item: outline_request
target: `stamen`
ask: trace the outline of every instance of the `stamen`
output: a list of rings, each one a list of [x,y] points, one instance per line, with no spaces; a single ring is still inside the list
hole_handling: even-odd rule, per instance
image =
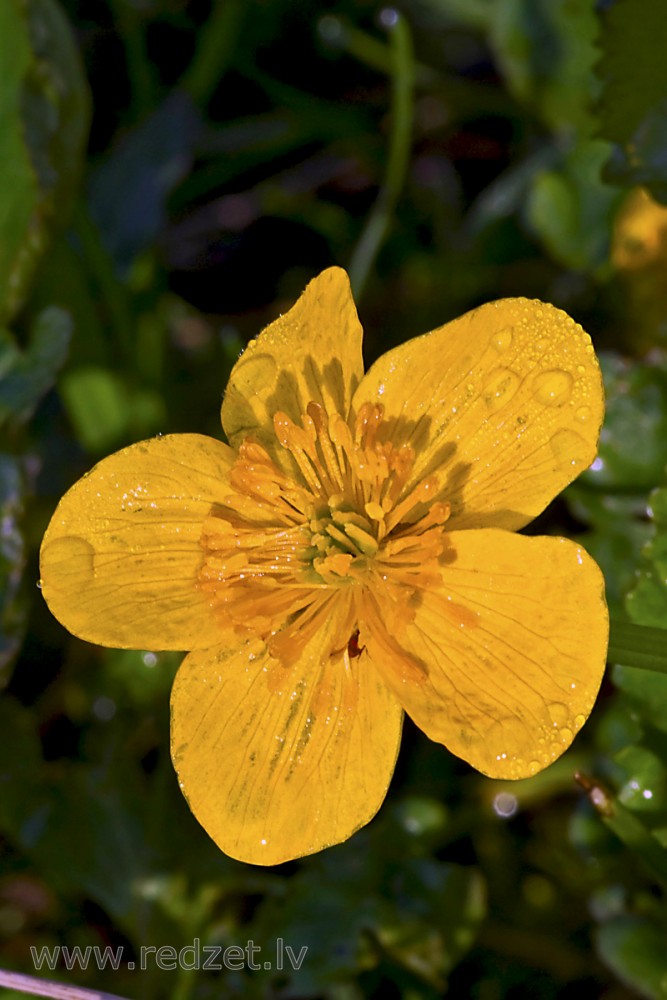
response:
[[[325,496],[322,485],[309,461],[310,455],[314,452],[313,443],[303,429],[296,426],[287,415],[278,411],[274,416],[274,426],[277,438],[283,446],[288,449],[294,458],[309,488],[315,496]]]
[[[322,405],[311,400],[298,425],[281,410],[274,415],[275,440],[295,459],[294,477],[280,469],[262,445],[246,439],[229,476],[233,492],[213,507],[202,528],[201,543],[204,555],[198,583],[225,621],[243,635],[256,635],[267,643],[272,656],[285,666],[296,663],[315,635],[338,620],[329,655],[349,668],[368,638],[381,656],[399,663],[402,678],[420,683],[424,680],[422,665],[388,638],[386,620],[399,631],[412,621],[423,589],[439,588],[447,544],[444,526],[451,510],[447,502],[433,500],[440,488],[438,476],[431,475],[407,488],[414,465],[414,450],[383,439],[383,407],[370,401],[359,408],[352,428],[339,413],[328,414]]]
[[[330,436],[325,411],[321,405],[311,401],[307,407],[307,414],[315,426],[319,445],[323,455],[324,465],[331,480],[339,490],[344,490],[344,482],[340,457],[334,449]]]
[[[431,476],[422,480],[391,512],[386,520],[388,532],[391,531],[403,518],[408,513],[419,503],[426,503],[436,491],[438,487],[438,480],[436,476]]]

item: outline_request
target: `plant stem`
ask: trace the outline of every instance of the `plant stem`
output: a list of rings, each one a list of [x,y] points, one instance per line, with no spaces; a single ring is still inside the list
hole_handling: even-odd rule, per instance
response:
[[[99,991],[86,989],[50,980],[45,980],[32,976],[0,969],[0,986],[6,987],[22,993],[52,998],[59,1000],[125,1000],[117,995]]]
[[[205,106],[211,98],[225,73],[233,61],[244,17],[248,7],[247,0],[226,0],[226,2],[213,7],[211,15],[200,33],[198,46],[193,59],[179,83],[200,107]]]
[[[411,35],[406,20],[397,12],[392,11],[395,20],[390,29],[391,50],[393,59],[391,117],[391,131],[386,173],[383,184],[353,253],[349,268],[351,284],[356,300],[360,298],[369,274],[387,231],[404,183],[411,149],[414,89],[414,62]]]
[[[644,864],[662,883],[667,884],[667,851],[633,812],[623,805],[599,782],[581,773],[576,773],[575,779],[587,793],[589,799],[604,823],[630,851],[639,856]]]
[[[611,621],[608,655],[608,660],[629,667],[667,673],[667,629],[644,626],[622,621]]]

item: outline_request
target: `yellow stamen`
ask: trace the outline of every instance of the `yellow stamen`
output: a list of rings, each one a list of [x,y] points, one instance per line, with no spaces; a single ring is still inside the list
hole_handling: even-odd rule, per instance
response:
[[[379,404],[362,404],[351,427],[338,413],[328,415],[320,403],[309,402],[299,425],[281,411],[274,415],[276,441],[293,456],[295,475],[291,477],[279,468],[262,445],[248,440],[243,443],[229,479],[235,492],[214,507],[204,524],[201,539],[204,557],[198,581],[224,619],[241,633],[259,635],[267,644],[272,655],[286,665],[294,663],[316,632],[341,616],[340,633],[333,638],[331,656],[347,649],[350,638],[360,627],[361,610],[377,622],[365,625],[378,649],[381,642],[384,655],[398,656],[397,649],[378,637],[387,630],[381,619],[388,614],[399,630],[413,619],[421,590],[438,585],[447,547],[444,526],[449,516],[449,504],[436,499],[441,485],[436,474],[409,485],[415,455],[409,446],[396,447],[384,435],[383,410]],[[401,669],[414,680],[420,678],[420,668],[407,660]]]

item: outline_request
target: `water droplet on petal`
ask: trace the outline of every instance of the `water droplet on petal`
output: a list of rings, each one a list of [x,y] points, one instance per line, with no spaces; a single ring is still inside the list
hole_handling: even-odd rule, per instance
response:
[[[573,738],[573,734],[572,730],[567,727],[561,727],[558,732],[558,737],[561,743],[567,745],[571,743]]]
[[[591,415],[591,411],[590,407],[586,406],[582,406],[575,411],[575,417],[579,422],[584,423],[589,419]]]
[[[483,398],[490,410],[495,411],[510,401],[515,394],[520,384],[520,378],[515,372],[507,368],[498,368],[491,372],[483,392]]]
[[[533,391],[536,399],[545,406],[560,407],[566,404],[571,396],[573,381],[572,377],[568,372],[554,369],[549,371],[541,372],[533,379]]]
[[[575,731],[578,731],[582,727],[586,720],[586,715],[580,714],[575,717],[574,722]]]
[[[586,444],[576,432],[568,429],[561,429],[554,434],[550,442],[550,446],[553,454],[559,463],[575,466],[583,464],[584,459],[583,455]]]
[[[513,337],[513,330],[510,326],[495,333],[491,339],[491,344],[498,353],[502,353],[508,349],[511,345]]]
[[[553,702],[548,707],[548,714],[554,727],[559,727],[569,722],[571,717],[568,707],[564,703]]]

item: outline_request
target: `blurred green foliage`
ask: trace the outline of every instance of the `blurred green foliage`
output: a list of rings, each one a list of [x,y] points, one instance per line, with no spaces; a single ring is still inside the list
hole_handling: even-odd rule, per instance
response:
[[[98,457],[158,431],[219,432],[218,405],[229,371],[245,342],[298,295],[307,279],[332,262],[354,267],[368,359],[488,299],[511,295],[538,296],[568,310],[591,332],[602,358],[609,409],[597,461],[539,520],[538,530],[579,536],[604,569],[611,611],[619,622],[667,629],[667,297],[659,225],[644,234],[654,269],[625,268],[613,252],[620,209],[629,190],[642,183],[667,202],[667,17],[663,5],[645,0],[402,0],[398,13],[370,0],[292,3],[280,0],[2,0],[0,21],[0,684],[0,966],[147,1000],[227,997],[388,997],[558,998],[575,992],[615,999],[667,996],[667,675],[615,663],[589,724],[563,759],[531,780],[503,786],[477,775],[408,726],[391,794],[376,820],[347,843],[300,862],[265,871],[231,861],[217,851],[190,814],[174,778],[168,754],[168,695],[178,656],[101,650],[72,639],[49,615],[36,588],[39,539],[58,498]],[[192,947],[259,945],[259,968],[138,969],[141,948]],[[35,968],[30,948],[123,947],[120,968]],[[304,961],[277,968],[278,940]]]

